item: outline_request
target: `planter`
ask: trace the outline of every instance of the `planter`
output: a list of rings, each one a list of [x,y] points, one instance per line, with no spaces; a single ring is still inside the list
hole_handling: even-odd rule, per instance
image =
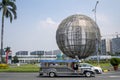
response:
[[[116,72],[118,70],[119,62],[120,64],[120,59],[118,58],[112,58],[110,61],[110,63],[113,67]]]

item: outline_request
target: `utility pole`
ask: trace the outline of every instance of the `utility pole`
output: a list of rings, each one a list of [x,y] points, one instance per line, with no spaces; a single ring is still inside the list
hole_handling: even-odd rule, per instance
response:
[[[96,47],[97,59],[98,67],[99,65],[99,43],[98,34],[96,32]],[[95,7],[92,11],[94,12],[95,23],[97,24],[96,12],[97,6],[99,2],[98,0],[95,5]]]

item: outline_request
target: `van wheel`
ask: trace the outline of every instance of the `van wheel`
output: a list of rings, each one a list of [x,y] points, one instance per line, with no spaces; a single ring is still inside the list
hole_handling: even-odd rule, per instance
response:
[[[97,70],[95,70],[95,73],[98,74],[100,72]]]
[[[51,77],[55,77],[55,73],[54,72],[50,72],[49,75]]]
[[[39,76],[42,76],[44,74],[40,73]]]
[[[91,75],[91,72],[85,72],[85,76],[88,77],[92,76]]]

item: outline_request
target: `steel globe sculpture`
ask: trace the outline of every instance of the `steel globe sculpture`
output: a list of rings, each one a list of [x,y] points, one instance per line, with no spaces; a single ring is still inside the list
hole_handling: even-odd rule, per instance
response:
[[[77,15],[73,15],[68,17],[61,22],[56,32],[56,41],[60,50],[66,55],[72,58],[76,58],[76,57],[80,59],[83,59],[89,56],[96,51],[96,41],[100,41],[100,31],[96,23],[89,17],[84,15],[76,14]]]

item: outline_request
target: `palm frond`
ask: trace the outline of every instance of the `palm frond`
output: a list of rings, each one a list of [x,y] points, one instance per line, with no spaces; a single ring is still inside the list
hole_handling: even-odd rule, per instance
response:
[[[13,16],[12,18],[12,13],[9,13],[10,21],[12,24]]]
[[[6,18],[10,18],[10,22],[12,23],[12,18],[13,20],[11,11],[7,10],[5,16]]]
[[[1,8],[0,9],[4,8],[3,9],[3,13],[6,18],[10,18],[10,22],[12,22],[13,18],[16,19],[17,17],[16,8],[17,10],[17,8],[14,2],[16,0],[3,0],[3,2],[4,2],[2,6],[4,7]]]
[[[17,0],[10,0],[14,2]]]
[[[2,3],[0,1],[0,12],[2,8]]]
[[[9,6],[15,10],[17,9],[17,8],[14,2],[9,2],[8,5]]]
[[[3,7],[0,7],[0,12],[2,8]]]
[[[15,20],[17,17],[17,15],[16,10],[9,8],[10,11],[13,15]]]
[[[2,2],[0,2],[0,6],[2,6]]]
[[[5,14],[5,17],[8,18],[9,16],[9,11],[7,10]]]

